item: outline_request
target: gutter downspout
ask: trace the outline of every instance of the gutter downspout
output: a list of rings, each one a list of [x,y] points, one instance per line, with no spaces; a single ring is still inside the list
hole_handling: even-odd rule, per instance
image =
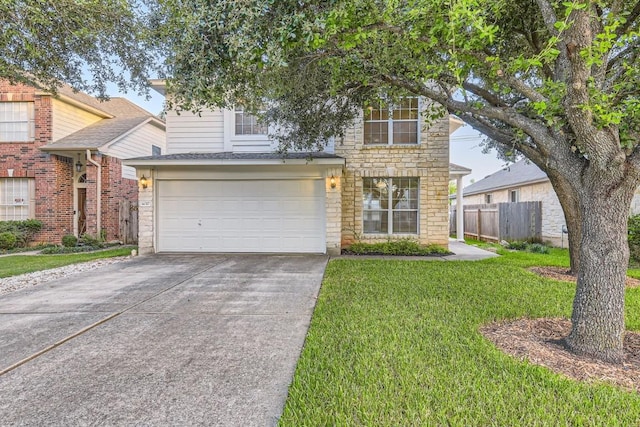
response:
[[[87,148],[86,153],[87,161],[97,167],[97,180],[96,178],[97,185],[97,192],[96,209],[97,207],[96,218],[97,229],[96,232],[96,239],[101,237],[101,190],[102,185],[101,178],[101,163],[97,162],[92,159],[91,150]]]

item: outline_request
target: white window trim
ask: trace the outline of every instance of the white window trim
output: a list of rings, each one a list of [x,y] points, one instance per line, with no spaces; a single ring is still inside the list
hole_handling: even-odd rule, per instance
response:
[[[383,236],[387,237],[392,236],[396,237],[409,236],[416,236],[420,234],[420,178],[416,177],[406,177],[409,179],[413,179],[417,180],[417,196],[416,200],[417,204],[417,209],[393,209],[392,204],[392,194],[389,190],[387,193],[388,197],[387,218],[388,223],[387,232],[378,232],[370,233],[364,232],[364,216],[366,212],[384,212],[385,209],[370,210],[364,209],[364,206],[362,206],[363,235],[374,239],[377,236]],[[412,212],[416,211],[416,229],[415,233],[408,232],[398,233],[394,233],[393,226],[393,212]],[[393,179],[401,179],[405,177],[368,177],[364,179],[372,179],[377,178],[390,180],[391,185],[393,185]]]
[[[268,135],[254,134],[256,135],[235,135],[235,111],[226,109],[223,111],[224,117],[224,151],[229,152],[234,151],[234,145],[238,144],[247,145],[251,145],[252,142],[259,146],[264,146],[267,142],[271,147],[273,144]]]
[[[10,180],[26,180],[27,190],[26,198],[21,198],[20,200],[14,199],[14,201],[8,201],[8,203],[2,203],[3,201],[4,195],[0,194],[0,206],[3,212],[5,209],[13,207],[27,207],[27,218],[16,218],[14,214],[12,218],[0,219],[4,221],[11,220],[19,220],[35,218],[35,178],[3,178],[0,187],[0,191],[4,191],[4,185]]]
[[[4,140],[0,138],[0,143],[25,142],[31,142],[35,141],[35,103],[32,101],[2,101],[3,104],[25,104],[28,106],[27,111],[27,120],[26,122],[28,128],[27,131],[27,140],[10,139],[12,140]],[[11,122],[14,123],[25,123],[21,121],[19,122]]]
[[[387,108],[390,114],[388,120],[366,120],[366,117],[363,111],[363,146],[376,146],[374,147],[386,146],[414,147],[421,144],[421,130],[423,101],[423,97],[415,97],[418,101],[417,111],[418,110],[416,133],[417,131],[416,139],[416,143],[393,143],[393,125],[394,121],[391,112],[392,108]],[[364,133],[364,124],[368,122],[373,123],[388,123],[388,140],[386,144],[382,143],[378,144],[374,143],[368,143],[364,141],[365,136]],[[414,120],[402,119],[400,120],[394,120],[399,122],[408,122]]]
[[[520,200],[520,190],[518,189],[514,189],[516,190],[510,190],[509,193],[509,201],[515,203],[519,202]],[[512,197],[515,193],[515,200],[513,200],[513,197]]]

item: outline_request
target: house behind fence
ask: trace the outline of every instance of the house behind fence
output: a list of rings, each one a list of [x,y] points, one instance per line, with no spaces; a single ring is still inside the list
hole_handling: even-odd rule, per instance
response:
[[[498,242],[502,240],[511,241],[521,240],[542,241],[542,202],[532,202],[500,203],[464,205],[464,228],[465,238],[471,238],[486,241]],[[457,210],[453,205],[450,215],[450,230],[455,230]]]

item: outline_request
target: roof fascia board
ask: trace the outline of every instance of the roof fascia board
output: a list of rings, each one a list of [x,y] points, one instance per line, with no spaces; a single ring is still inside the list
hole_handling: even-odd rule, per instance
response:
[[[498,186],[476,191],[469,192],[463,189],[464,193],[463,192],[464,196],[468,196],[487,193],[490,192],[503,190],[511,188],[517,188],[524,187],[530,185],[548,182],[550,178],[542,178],[540,179],[511,184],[509,185]]]
[[[345,165],[345,159],[341,158],[315,158],[311,160],[303,159],[209,159],[181,159],[160,161],[156,160],[134,160],[136,159],[123,160],[123,164],[130,166],[222,166],[281,165],[303,165],[307,164],[324,165]]]

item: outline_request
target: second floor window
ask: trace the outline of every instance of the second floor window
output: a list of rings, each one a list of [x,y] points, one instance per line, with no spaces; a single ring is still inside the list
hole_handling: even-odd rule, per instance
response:
[[[244,111],[242,107],[236,107],[234,111],[235,119],[235,135],[267,135],[268,127],[264,124],[259,122],[257,117],[248,113]]]
[[[419,125],[419,98],[413,97],[408,97],[401,100],[399,104],[390,107],[376,106],[370,106],[364,110],[364,143],[370,145],[388,145],[417,144],[419,139],[418,137]]]
[[[16,142],[33,141],[35,137],[34,102],[0,102],[0,142]]]

